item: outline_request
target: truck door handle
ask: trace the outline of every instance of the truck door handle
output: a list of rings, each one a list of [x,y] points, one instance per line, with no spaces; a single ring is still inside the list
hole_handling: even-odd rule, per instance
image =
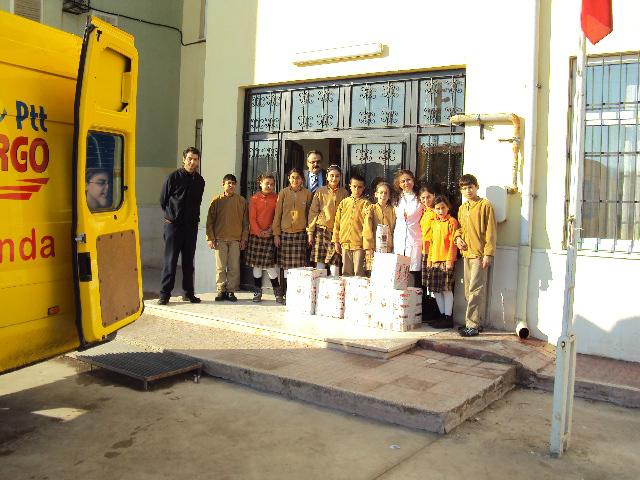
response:
[[[92,280],[91,263],[90,252],[84,253],[78,253],[78,262],[79,282],[88,282]]]

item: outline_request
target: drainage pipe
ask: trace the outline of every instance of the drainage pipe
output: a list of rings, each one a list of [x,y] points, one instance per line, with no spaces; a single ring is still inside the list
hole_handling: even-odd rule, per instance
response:
[[[526,339],[530,333],[527,322],[527,313],[529,278],[529,273],[531,261],[532,242],[533,209],[536,157],[537,119],[538,91],[540,87],[538,81],[539,43],[539,31],[540,27],[539,12],[540,0],[533,0],[532,5],[533,10],[532,15],[533,24],[532,41],[532,55],[531,76],[529,82],[531,91],[529,99],[530,103],[527,138],[525,148],[525,158],[523,163],[522,184],[520,242],[518,254],[518,273],[515,314],[514,319],[516,327],[516,332],[521,339]]]

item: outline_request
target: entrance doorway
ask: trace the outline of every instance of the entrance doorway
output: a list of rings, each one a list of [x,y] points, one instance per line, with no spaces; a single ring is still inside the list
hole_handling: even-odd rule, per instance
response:
[[[283,179],[282,188],[286,187],[288,183],[286,176],[292,168],[297,167],[303,171],[307,170],[306,159],[308,152],[314,150],[321,152],[323,156],[323,163],[322,167],[326,170],[329,165],[341,165],[341,158],[342,142],[341,138],[293,139],[284,138],[284,145],[285,154],[284,158]]]

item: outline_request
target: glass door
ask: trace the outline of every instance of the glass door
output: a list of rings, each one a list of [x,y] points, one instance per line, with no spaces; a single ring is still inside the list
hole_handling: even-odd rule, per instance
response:
[[[396,172],[407,165],[407,142],[404,138],[392,137],[365,137],[348,140],[343,152],[345,172],[345,184],[347,184],[349,175],[355,173],[362,175],[365,179],[365,196],[372,201],[376,201],[373,196],[376,185],[381,181],[385,181],[392,185]]]

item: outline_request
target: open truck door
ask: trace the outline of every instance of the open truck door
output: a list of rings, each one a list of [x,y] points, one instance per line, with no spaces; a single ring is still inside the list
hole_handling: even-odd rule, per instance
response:
[[[73,204],[72,240],[76,305],[76,321],[81,347],[101,340],[138,317],[143,309],[138,219],[135,191],[135,136],[138,54],[133,43],[133,37],[94,17],[89,17],[83,43],[79,66],[75,103],[75,124],[72,168]]]

